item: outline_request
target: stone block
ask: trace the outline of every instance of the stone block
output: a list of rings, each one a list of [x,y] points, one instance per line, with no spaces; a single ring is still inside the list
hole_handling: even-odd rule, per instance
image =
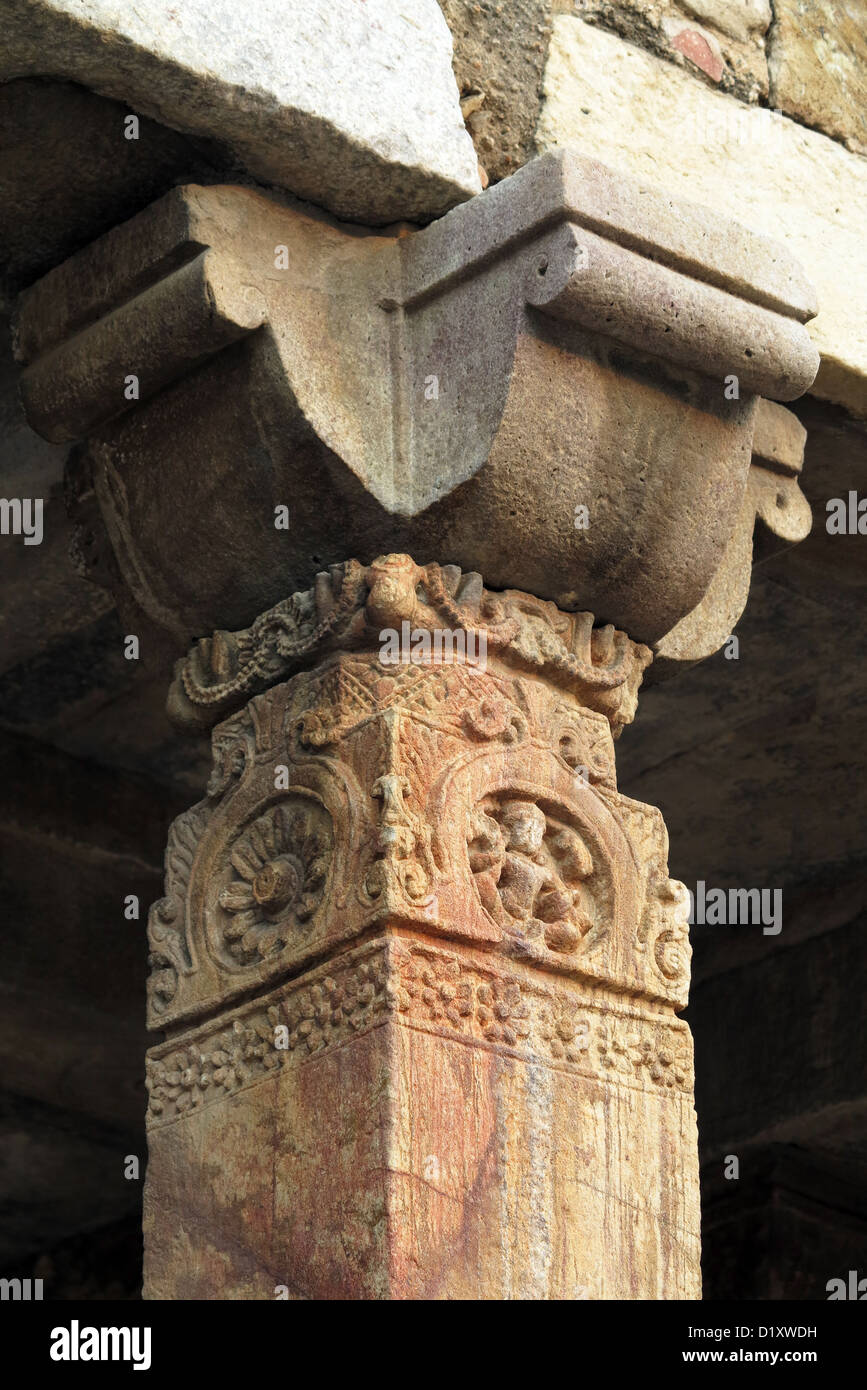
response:
[[[19,290],[119,223],[142,209],[180,181],[219,182],[236,169],[234,157],[211,142],[179,134],[143,116],[137,118],[137,140],[124,138],[130,109],[122,100],[112,101],[74,83],[35,78],[0,81],[0,126],[4,137],[0,153],[0,185],[4,190],[0,214],[0,299],[11,307]]]
[[[752,229],[777,238],[808,271],[817,291],[820,311],[809,330],[823,358],[813,393],[841,404],[858,416],[867,416],[867,271],[863,254],[863,228],[867,219],[867,164],[834,141],[770,111],[744,106],[694,80],[684,71],[574,17],[560,15],[554,23],[537,138],[541,151],[568,146],[589,149],[600,159],[678,198],[684,197],[706,205]]]
[[[215,4],[207,0],[153,0],[145,6],[131,6],[118,0],[5,0],[0,11],[4,36],[0,80],[34,76],[74,81],[178,131],[204,137],[227,146],[250,175],[328,208],[341,217],[373,223],[430,219],[481,189],[472,143],[463,123],[451,62],[452,38],[435,0],[366,0],[309,0],[285,13],[260,0],[251,0],[241,13],[232,3]]]
[[[816,4],[809,0],[774,0],[774,23],[769,36],[768,61],[771,85],[770,103],[801,122],[842,141],[850,150],[867,155],[867,8],[861,0],[852,3]]]

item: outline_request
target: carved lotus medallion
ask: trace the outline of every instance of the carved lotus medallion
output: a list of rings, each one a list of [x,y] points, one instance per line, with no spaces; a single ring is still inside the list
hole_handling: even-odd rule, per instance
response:
[[[218,894],[220,913],[219,941],[225,953],[238,964],[247,965],[276,956],[286,945],[292,934],[312,917],[323,897],[334,843],[329,814],[313,798],[297,797],[273,806],[246,827],[235,840],[229,856],[229,881]]]

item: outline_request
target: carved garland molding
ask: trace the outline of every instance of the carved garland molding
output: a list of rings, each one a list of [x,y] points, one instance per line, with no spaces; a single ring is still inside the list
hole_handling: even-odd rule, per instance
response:
[[[692,1082],[691,1040],[685,1024],[668,1016],[652,1016],[624,1003],[603,1002],[575,989],[558,988],[540,978],[517,978],[461,954],[402,940],[377,941],[360,947],[223,1018],[152,1050],[148,1057],[149,1126],[163,1124],[277,1074],[285,1067],[305,1062],[389,1021],[573,1070],[594,1080],[691,1095]],[[286,1028],[286,1048],[276,1047],[277,1029]]]
[[[208,728],[262,691],[333,651],[371,649],[384,629],[400,632],[403,624],[432,633],[444,629],[483,640],[488,653],[514,669],[538,675],[561,685],[588,707],[607,715],[615,735],[634,716],[638,685],[653,656],[649,648],[610,626],[595,628],[592,613],[564,612],[551,603],[517,591],[494,592],[485,588],[479,573],[463,574],[457,566],[418,565],[407,554],[381,556],[366,567],[352,559],[319,575],[313,588],[293,595],[259,616],[250,628],[234,632],[217,631],[211,638],[202,639],[177,666],[168,701],[169,716],[182,727]]]

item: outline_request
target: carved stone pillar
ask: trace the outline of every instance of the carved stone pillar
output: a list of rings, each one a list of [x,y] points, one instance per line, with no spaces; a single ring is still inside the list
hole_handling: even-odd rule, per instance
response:
[[[223,717],[213,734],[214,768],[206,799],[175,822],[167,856],[167,896],[151,913],[151,1025],[168,1033],[149,1055],[150,1153],[146,1197],[146,1296],[153,1298],[274,1298],[277,1287],[306,1298],[687,1298],[699,1296],[698,1191],[690,1035],[674,1012],[686,1002],[689,952],[684,888],[667,877],[667,836],[659,812],[617,793],[613,739],[632,715],[648,648],[522,592],[490,594],[478,575],[391,555],[365,568],[351,561],[265,615],[249,630],[201,644],[179,668],[170,704],[178,718]],[[413,637],[396,665],[380,633]]]
[[[150,1055],[151,1149],[146,1201],[147,1293],[151,1298],[364,1297],[678,1298],[699,1296],[696,1158],[689,1033],[675,1015],[687,1000],[686,894],[668,878],[661,816],[616,792],[612,739],[632,716],[643,669],[662,675],[719,650],[747,602],[756,521],[786,545],[807,534],[810,511],[798,487],[804,432],[779,405],[808,389],[819,362],[804,325],[816,313],[812,288],[783,247],[566,152],[544,157],[421,231],[353,229],[301,204],[239,187],[180,188],[48,274],[22,296],[17,328],[23,399],[33,425],[52,440],[77,439],[68,481],[84,564],[109,588],[145,651],[198,644],[178,670],[168,708],[177,722],[214,730],[214,771],[206,799],[175,823],[167,857],[167,896],[151,915],[151,1025],[165,1034]]]

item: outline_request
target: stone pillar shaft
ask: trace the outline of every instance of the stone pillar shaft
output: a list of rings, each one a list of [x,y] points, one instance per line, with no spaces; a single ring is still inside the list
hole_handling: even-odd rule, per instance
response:
[[[152,911],[151,1023],[169,1030],[149,1056],[151,1127],[146,1209],[146,1296],[155,1298],[382,1298],[679,1298],[699,1296],[696,1141],[689,1032],[674,1012],[685,1000],[688,959],[683,890],[668,879],[662,816],[616,792],[612,734],[631,713],[647,649],[526,594],[489,595],[477,577],[393,556],[323,579],[240,634],[217,634],[180,668],[173,696],[175,714],[198,719],[279,678],[216,727],[209,798],[176,822],[167,858],[167,897]],[[284,681],[325,624],[330,654]]]

